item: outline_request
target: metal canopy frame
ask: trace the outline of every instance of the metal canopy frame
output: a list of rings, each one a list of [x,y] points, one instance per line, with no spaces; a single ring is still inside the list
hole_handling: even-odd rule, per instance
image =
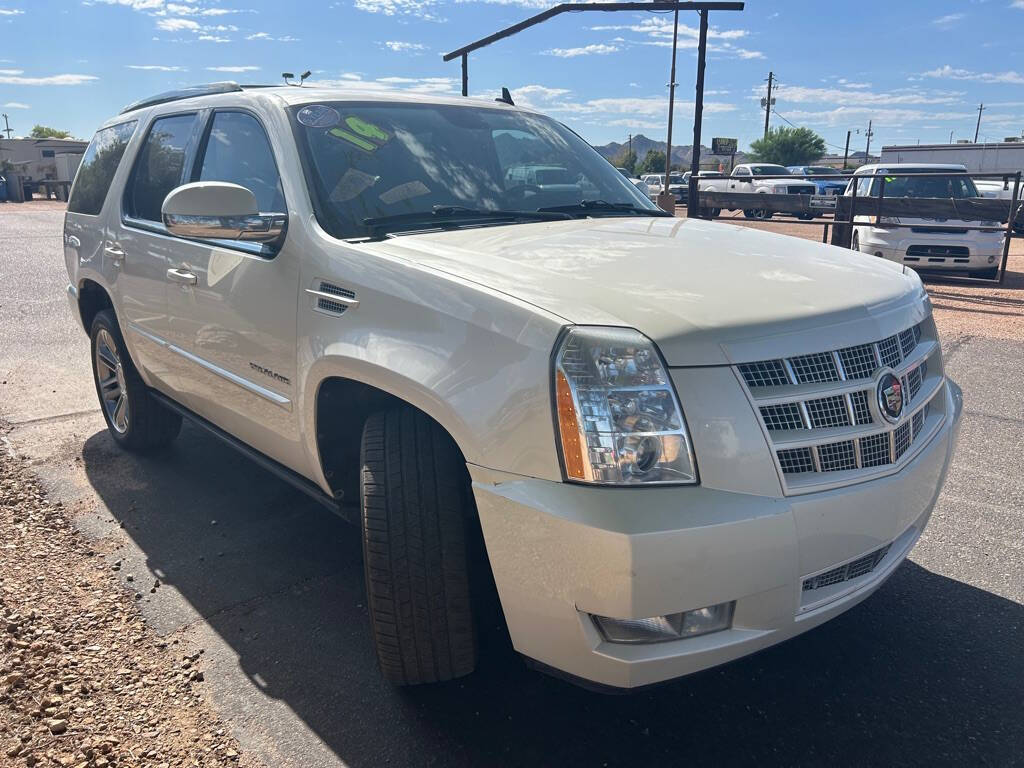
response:
[[[666,2],[658,0],[646,2],[625,2],[561,3],[513,25],[443,55],[445,62],[461,57],[462,87],[462,96],[468,96],[468,54],[565,13],[634,11],[632,12],[655,12],[674,11],[678,22],[678,11],[696,11],[700,13],[700,22],[694,128],[694,140],[691,164],[691,178],[688,193],[688,216],[693,215],[697,204],[697,181],[699,166],[703,102],[703,92],[708,22],[708,12],[713,11],[743,11],[745,2]],[[670,87],[669,126],[669,138],[667,142],[666,167],[671,166],[671,126],[675,86],[675,72],[676,32],[673,37],[672,71]],[[666,171],[665,190],[668,190],[668,175]]]

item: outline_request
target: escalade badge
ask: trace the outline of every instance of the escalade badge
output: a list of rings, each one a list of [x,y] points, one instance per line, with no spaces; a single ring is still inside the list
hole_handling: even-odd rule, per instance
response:
[[[886,373],[879,380],[877,386],[877,399],[880,411],[885,418],[891,422],[896,423],[902,414],[904,403],[902,382],[892,373]]]

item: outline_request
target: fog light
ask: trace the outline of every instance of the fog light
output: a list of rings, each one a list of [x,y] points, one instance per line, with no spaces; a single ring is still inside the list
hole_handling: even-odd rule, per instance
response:
[[[592,615],[593,620],[607,641],[614,643],[635,644],[664,642],[702,635],[727,629],[731,626],[735,602],[733,601],[686,612],[640,619],[616,619]]]

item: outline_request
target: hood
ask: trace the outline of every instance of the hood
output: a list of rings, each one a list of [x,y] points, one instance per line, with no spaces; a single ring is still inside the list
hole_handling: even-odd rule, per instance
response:
[[[795,333],[824,350],[819,333],[826,325],[865,323],[860,341],[879,339],[878,318],[897,308],[920,307],[924,296],[919,278],[893,262],[793,237],[697,219],[622,217],[522,224],[403,236],[362,246],[422,264],[530,303],[575,324],[632,326],[654,340],[671,366],[727,364],[758,358],[758,339]]]

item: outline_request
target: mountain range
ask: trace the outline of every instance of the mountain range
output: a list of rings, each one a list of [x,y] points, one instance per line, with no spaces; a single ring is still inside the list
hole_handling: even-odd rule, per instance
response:
[[[637,157],[638,163],[642,162],[647,153],[653,150],[664,152],[666,145],[665,141],[653,140],[641,134],[632,137],[632,148]],[[673,146],[672,153],[672,163],[680,167],[688,168],[692,159],[692,144]],[[628,143],[611,142],[604,145],[594,147],[602,156],[611,161],[622,154],[628,149]],[[717,159],[728,169],[730,159],[729,155],[712,155],[710,147],[701,144],[700,157],[702,166],[706,166],[710,161]],[[736,152],[735,163],[741,163],[746,161],[746,152]]]

